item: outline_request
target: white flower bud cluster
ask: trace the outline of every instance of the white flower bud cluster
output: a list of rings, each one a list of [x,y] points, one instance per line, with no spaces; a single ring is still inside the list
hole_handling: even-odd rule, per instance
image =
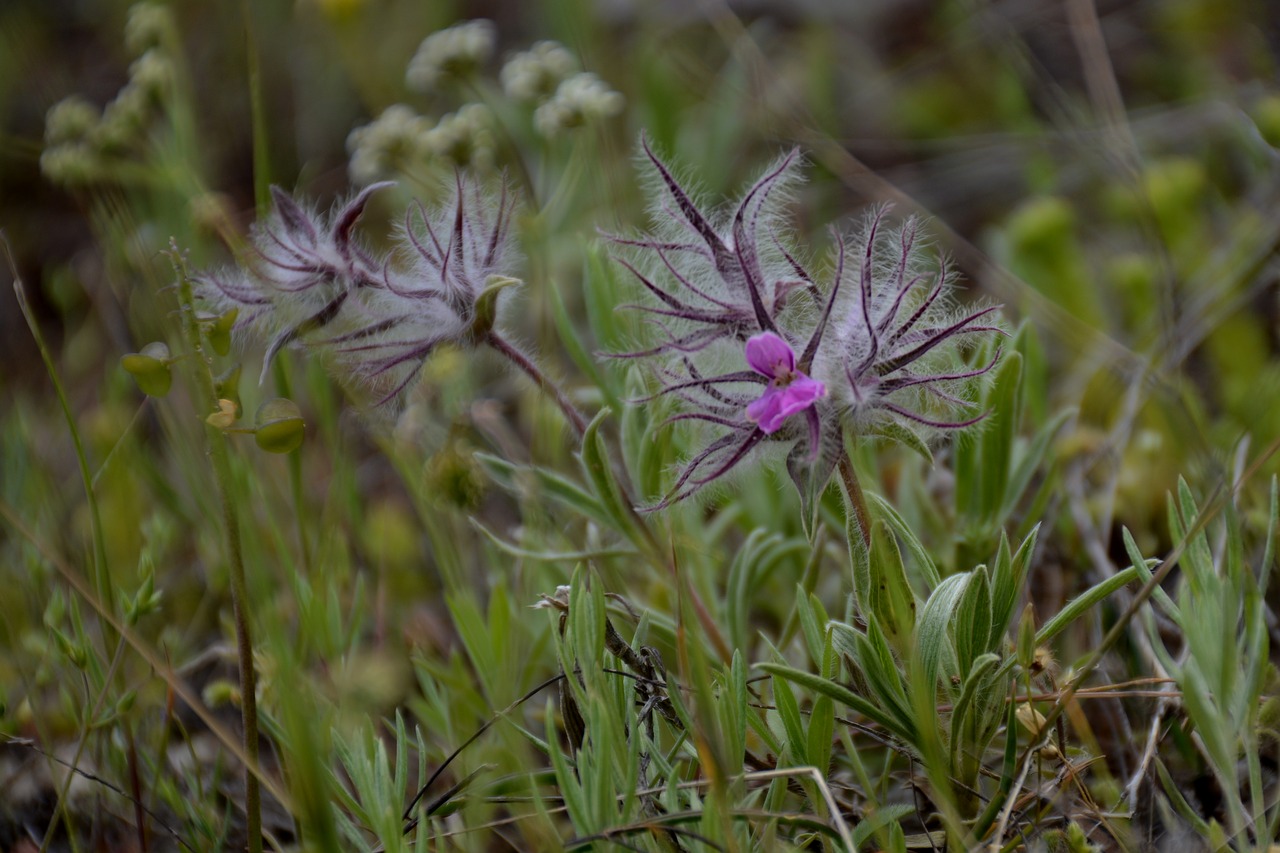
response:
[[[491,21],[474,19],[434,33],[422,41],[408,67],[406,81],[411,90],[428,93],[444,80],[465,78],[480,68],[494,54],[495,30]]]
[[[442,117],[435,127],[426,134],[426,143],[431,152],[437,157],[448,161],[458,167],[469,167],[483,172],[492,167],[494,159],[493,117],[488,108],[480,104],[472,103],[463,106],[455,113]]]
[[[558,86],[578,69],[578,60],[564,47],[555,41],[539,41],[528,50],[513,55],[501,69],[500,78],[505,93],[511,98],[526,102],[540,102],[552,97]]]
[[[608,87],[599,77],[589,72],[582,72],[565,79],[559,86],[554,96],[536,109],[534,117],[534,124],[539,133],[548,138],[555,137],[564,131],[576,128],[620,113],[625,104],[622,95]]]
[[[368,184],[399,173],[410,172],[429,161],[430,151],[425,138],[432,127],[431,121],[401,103],[386,108],[379,117],[371,123],[355,129],[347,137],[346,146],[350,155],[349,173],[353,181],[359,184]]]
[[[167,7],[152,3],[140,3],[131,8],[125,30],[125,42],[136,58],[129,68],[130,79],[100,113],[94,106],[78,95],[70,96],[52,107],[46,115],[45,147],[40,160],[42,172],[53,181],[68,184],[89,182],[103,174],[110,158],[121,156],[141,143],[149,126],[172,91],[174,68],[170,52],[176,40],[176,27]]]
[[[485,171],[492,167],[494,160],[494,144],[491,113],[483,105],[469,104],[434,123],[401,103],[388,108],[373,122],[352,131],[347,139],[350,177],[358,184],[367,184],[399,175],[423,172],[438,162]]]
[[[129,9],[124,32],[124,39],[126,47],[133,56],[140,56],[155,48],[168,48],[176,39],[177,28],[170,9],[166,6],[155,2],[141,2],[134,5]]]

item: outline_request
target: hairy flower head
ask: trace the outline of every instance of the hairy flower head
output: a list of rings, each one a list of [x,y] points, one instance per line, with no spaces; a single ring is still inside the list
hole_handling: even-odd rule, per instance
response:
[[[275,187],[271,216],[253,227],[251,256],[245,266],[200,277],[200,294],[215,310],[238,309],[237,328],[268,340],[263,377],[273,357],[286,345],[321,353],[343,379],[372,386],[382,405],[400,398],[429,356],[443,343],[471,346],[480,330],[479,309],[485,288],[495,279],[508,280],[512,261],[509,233],[512,204],[504,184],[492,198],[478,185],[458,177],[448,204],[430,211],[417,203],[410,207],[388,253],[376,255],[363,245],[353,230],[373,194],[390,184],[372,184],[328,216],[318,216]]]
[[[951,283],[944,263],[930,264],[921,256],[915,220],[908,220],[891,241],[882,227],[884,209],[871,216],[854,258],[843,235],[833,229],[834,260],[824,276],[811,275],[785,225],[782,209],[796,180],[800,155],[794,150],[769,166],[728,212],[707,211],[642,138],[643,156],[655,175],[654,234],[611,239],[624,250],[618,261],[636,277],[650,298],[638,306],[658,333],[654,345],[616,357],[647,362],[662,385],[653,397],[676,397],[683,406],[669,421],[695,421],[709,426],[713,438],[684,462],[670,491],[652,510],[678,502],[725,475],[766,446],[787,447],[787,467],[793,479],[826,481],[843,450],[843,432],[894,434],[900,426],[911,430],[963,428],[981,418],[967,389],[995,365],[965,367],[965,354],[999,329],[992,317],[995,306],[957,312],[950,304]]]

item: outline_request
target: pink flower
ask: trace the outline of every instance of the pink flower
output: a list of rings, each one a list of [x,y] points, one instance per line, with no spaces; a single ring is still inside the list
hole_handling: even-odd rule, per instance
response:
[[[795,352],[781,337],[772,332],[764,332],[750,338],[746,345],[746,358],[751,369],[770,380],[763,394],[747,406],[746,415],[764,433],[771,434],[779,430],[787,418],[810,407],[819,399],[826,395],[826,385],[797,370]]]

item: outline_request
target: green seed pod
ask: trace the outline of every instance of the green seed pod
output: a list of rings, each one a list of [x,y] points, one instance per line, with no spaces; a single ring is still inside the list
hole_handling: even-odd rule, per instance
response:
[[[217,355],[224,356],[230,351],[232,330],[238,315],[238,308],[233,308],[213,319],[208,328],[207,335],[210,346]]]
[[[120,361],[121,367],[132,375],[142,392],[153,397],[164,397],[172,386],[171,361],[169,348],[162,342],[154,342],[143,347],[140,353],[133,353],[123,356]]]
[[[283,398],[276,398],[262,404],[256,414],[255,440],[260,448],[269,452],[283,454],[291,452],[300,446],[304,438],[305,425],[298,407],[290,400]]]

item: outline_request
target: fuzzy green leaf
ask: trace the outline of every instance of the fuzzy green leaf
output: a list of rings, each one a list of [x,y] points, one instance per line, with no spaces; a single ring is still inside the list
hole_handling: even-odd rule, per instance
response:
[[[914,724],[905,725],[864,698],[838,683],[806,671],[775,663],[763,663],[756,666],[764,672],[804,687],[820,695],[828,696],[834,701],[844,705],[873,721],[906,743],[914,744],[917,738]]]

